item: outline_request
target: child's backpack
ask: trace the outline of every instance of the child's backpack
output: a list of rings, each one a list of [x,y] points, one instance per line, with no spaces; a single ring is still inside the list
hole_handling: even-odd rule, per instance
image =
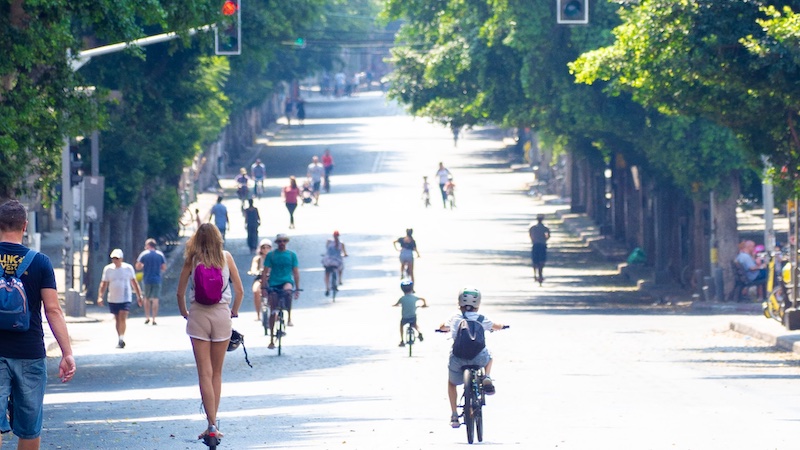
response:
[[[479,315],[476,320],[472,320],[464,318],[458,323],[456,335],[454,339],[452,351],[454,356],[464,359],[471,359],[478,355],[485,347],[485,338],[483,324],[484,316]]]
[[[222,294],[225,288],[223,278],[222,269],[205,265],[199,262],[195,269],[193,280],[194,284],[195,302],[205,305],[211,305],[219,303],[222,298]]]
[[[7,276],[0,276],[0,329],[13,331],[24,332],[28,330],[30,325],[30,311],[25,290],[24,285],[20,278],[28,268],[35,257],[37,252],[29,249],[27,253],[20,262],[14,275],[9,277]]]

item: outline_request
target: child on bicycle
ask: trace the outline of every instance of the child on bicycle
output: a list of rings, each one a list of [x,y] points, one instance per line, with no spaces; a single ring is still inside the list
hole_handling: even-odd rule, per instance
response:
[[[421,300],[423,308],[427,307],[427,303],[425,299],[414,295],[413,290],[413,282],[409,280],[403,280],[400,285],[404,295],[392,306],[402,306],[400,326],[400,333],[401,339],[399,347],[405,347],[405,342],[403,328],[405,324],[409,324],[417,331],[420,342],[424,340],[417,323],[416,312],[417,306],[417,302]]]
[[[460,425],[457,409],[457,386],[463,384],[463,366],[473,365],[483,367],[485,371],[484,392],[488,395],[495,394],[495,389],[490,374],[492,366],[492,357],[485,346],[475,357],[468,359],[456,357],[451,350],[448,367],[448,394],[451,410],[451,418],[450,425],[457,429]],[[446,322],[440,325],[439,330],[443,332],[452,332],[455,346],[458,333],[464,320],[475,321],[481,324],[484,331],[500,330],[505,326],[494,322],[477,313],[481,302],[481,293],[477,288],[467,287],[459,291],[458,302],[461,311]]]

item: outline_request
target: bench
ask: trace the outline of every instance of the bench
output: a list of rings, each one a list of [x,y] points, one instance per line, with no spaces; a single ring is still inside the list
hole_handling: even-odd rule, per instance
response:
[[[728,301],[741,301],[744,289],[763,283],[763,280],[759,282],[753,282],[748,279],[745,268],[740,263],[735,260],[731,261],[731,267],[734,279],[734,287],[728,297]]]

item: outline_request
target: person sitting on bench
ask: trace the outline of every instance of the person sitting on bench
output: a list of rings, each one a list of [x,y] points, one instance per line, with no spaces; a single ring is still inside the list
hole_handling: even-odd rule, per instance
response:
[[[739,253],[735,260],[744,270],[750,285],[756,285],[758,288],[758,293],[759,299],[765,299],[765,286],[767,279],[767,271],[764,263],[758,264],[754,257],[755,242],[751,240],[746,240],[739,243]]]

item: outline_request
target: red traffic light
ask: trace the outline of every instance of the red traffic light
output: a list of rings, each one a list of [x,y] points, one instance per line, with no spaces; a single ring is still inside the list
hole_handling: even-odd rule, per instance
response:
[[[235,14],[237,12],[238,8],[238,3],[232,0],[226,0],[223,5],[222,8],[222,14],[226,16],[231,16]]]

